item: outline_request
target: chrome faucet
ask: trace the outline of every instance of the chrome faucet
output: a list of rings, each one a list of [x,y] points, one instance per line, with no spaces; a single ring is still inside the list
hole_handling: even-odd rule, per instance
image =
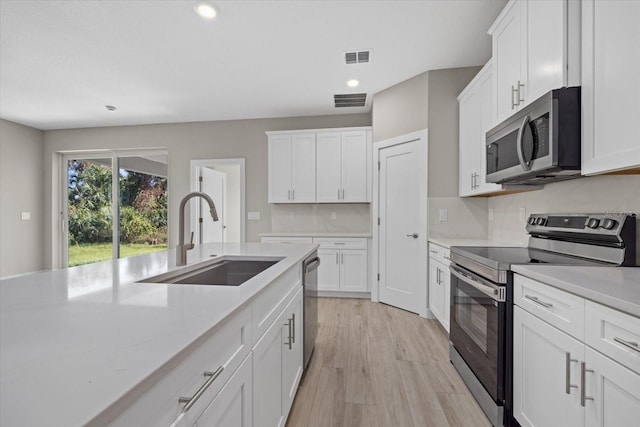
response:
[[[193,233],[191,233],[191,243],[186,244],[184,240],[184,212],[187,202],[194,197],[201,197],[208,202],[210,209],[210,213],[213,221],[218,221],[218,215],[213,201],[210,196],[202,192],[190,192],[182,200],[179,207],[179,241],[176,250],[176,266],[182,266],[187,264],[187,251],[194,248],[193,239]]]

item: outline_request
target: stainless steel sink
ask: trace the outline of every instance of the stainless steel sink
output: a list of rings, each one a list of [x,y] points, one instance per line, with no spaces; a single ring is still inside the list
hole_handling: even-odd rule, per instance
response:
[[[223,260],[208,264],[204,266],[188,269],[190,271],[181,270],[163,274],[138,281],[144,283],[186,284],[229,286],[239,286],[263,271],[277,263],[279,259],[270,259],[268,260]]]

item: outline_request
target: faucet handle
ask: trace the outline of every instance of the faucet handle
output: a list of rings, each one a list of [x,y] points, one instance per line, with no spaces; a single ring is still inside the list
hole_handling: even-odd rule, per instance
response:
[[[190,243],[185,245],[187,248],[187,250],[193,249],[194,247],[193,238],[194,240],[194,232],[191,232],[190,241]]]

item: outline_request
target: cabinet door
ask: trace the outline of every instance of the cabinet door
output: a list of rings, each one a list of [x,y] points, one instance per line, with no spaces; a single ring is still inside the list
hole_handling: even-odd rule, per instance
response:
[[[474,194],[476,180],[479,173],[479,156],[482,142],[480,138],[482,131],[481,127],[482,123],[481,110],[481,93],[477,84],[474,84],[464,96],[459,101],[459,196],[462,197]]]
[[[367,168],[369,161],[367,157],[367,138],[366,131],[354,131],[352,132],[342,132],[341,159],[342,181],[342,188],[341,201],[346,202],[367,202]]]
[[[274,135],[269,137],[268,146],[268,169],[269,191],[269,203],[285,203],[290,201],[291,197],[291,164],[292,160],[291,153],[291,135]]]
[[[292,164],[291,169],[292,190],[291,201],[296,202],[316,202],[316,142],[314,133],[307,134],[295,134],[292,136],[291,151]]]
[[[584,360],[584,344],[516,306],[514,312],[513,386],[514,416],[522,427],[540,427],[551,426],[576,427],[584,425],[585,415],[580,404],[580,392],[579,388],[580,374],[580,361]]]
[[[522,2],[523,14],[526,18],[526,35],[524,39],[526,43],[526,61],[525,65],[526,83],[524,89],[526,93],[525,103],[530,103],[550,90],[565,86],[566,66],[565,62],[567,22],[567,1],[534,0]]]
[[[479,139],[478,161],[479,163],[479,176],[477,179],[478,188],[475,193],[485,193],[499,191],[502,189],[502,185],[486,182],[486,132],[496,125],[495,112],[495,96],[493,84],[494,84],[492,72],[492,68],[488,67],[486,71],[481,77],[478,83],[480,87],[481,109],[481,123]]]
[[[363,250],[341,250],[339,256],[340,260],[340,290],[344,291],[361,292],[367,292],[367,251]]]
[[[303,311],[302,287],[297,294],[285,310],[284,322],[286,325],[283,329],[283,341],[284,345],[282,366],[283,366],[283,387],[282,391],[283,413],[284,419],[286,420],[296,394],[303,369]],[[287,344],[290,340],[292,345]]]
[[[242,364],[219,393],[201,415],[193,426],[200,427],[225,427],[229,426],[246,427],[250,427],[253,425],[252,402],[252,359],[249,355]]]
[[[586,422],[586,427],[612,427],[637,425],[640,418],[640,375],[626,368],[609,358],[604,356],[586,346],[585,355],[585,365],[587,370],[585,374],[585,396],[594,400],[585,400]]]
[[[523,45],[522,41],[521,8],[522,1],[512,1],[505,6],[508,10],[497,25],[492,35],[493,54],[494,92],[496,96],[496,118],[498,123],[510,116],[517,108],[512,104],[517,103],[517,94],[513,93],[512,89],[518,90],[518,82],[524,83],[521,78],[522,72],[521,67],[522,49]]]
[[[285,421],[282,409],[283,386],[282,381],[283,377],[282,362],[285,342],[282,340],[284,317],[280,315],[255,346],[253,352],[253,419],[256,427],[279,427],[284,426]]]
[[[340,251],[333,249],[318,249],[318,256],[321,261],[318,271],[318,290],[323,291],[336,291],[340,289],[340,267],[339,260]]]
[[[583,36],[582,101],[583,107],[582,174],[593,174],[640,167],[640,128],[637,123],[640,105],[640,56],[638,52],[640,44],[640,2],[636,1],[613,0],[609,1],[583,1]]]
[[[440,263],[430,258],[429,267],[429,309],[440,323],[444,325],[444,320],[445,316],[444,311],[444,287],[441,280],[442,275]]]
[[[317,154],[316,187],[316,197],[318,202],[339,202],[341,195],[341,179],[341,136],[340,132],[326,132],[317,134],[317,139],[316,150]]]

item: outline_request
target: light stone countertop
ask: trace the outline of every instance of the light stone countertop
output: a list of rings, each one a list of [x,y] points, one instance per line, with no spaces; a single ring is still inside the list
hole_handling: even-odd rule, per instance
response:
[[[369,232],[354,232],[356,233],[348,232],[311,232],[307,233],[301,232],[271,232],[269,233],[264,233],[260,234],[260,237],[325,237],[348,238],[371,238],[372,234]]]
[[[258,243],[232,244],[205,244],[188,252],[188,265],[211,260],[211,254],[229,256],[284,257],[281,261],[238,287],[153,284],[134,283],[135,281],[176,269],[174,250],[71,268],[22,276],[0,281],[0,420],[0,425],[15,425],[80,426],[91,422],[127,400],[136,385],[163,377],[168,371],[167,366],[179,362],[189,355],[183,351],[227,317],[241,308],[279,276],[313,252],[318,245],[262,245]]]
[[[451,238],[429,237],[428,240],[430,242],[444,247],[448,249],[453,246],[478,246],[501,247],[519,247],[522,245],[515,243],[501,242],[483,239],[473,239]]]
[[[514,272],[596,302],[635,316],[640,318],[640,267],[611,267],[532,265],[515,265],[511,267]]]

